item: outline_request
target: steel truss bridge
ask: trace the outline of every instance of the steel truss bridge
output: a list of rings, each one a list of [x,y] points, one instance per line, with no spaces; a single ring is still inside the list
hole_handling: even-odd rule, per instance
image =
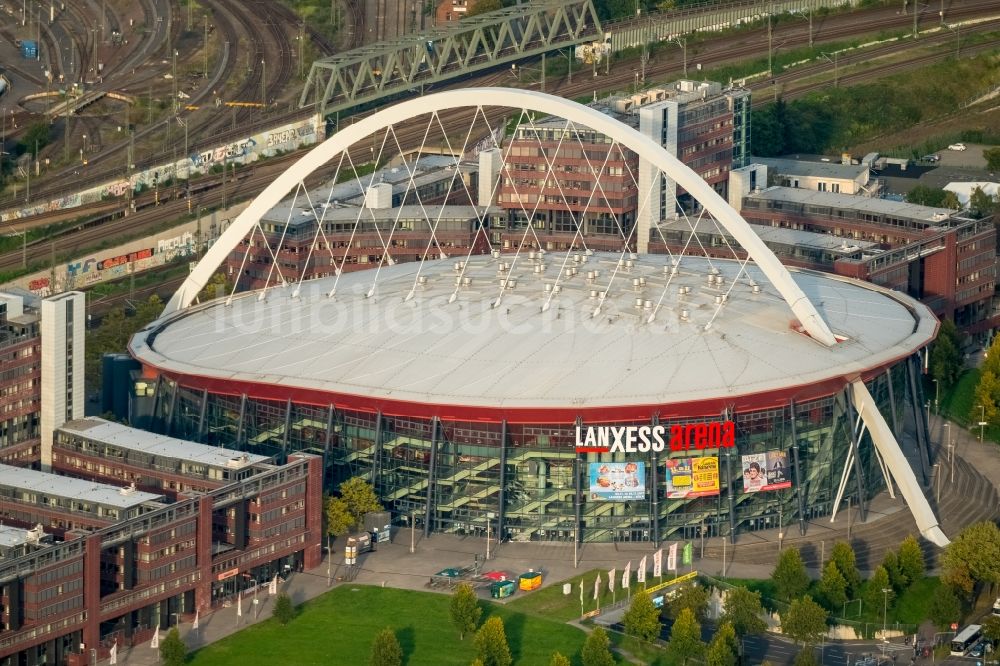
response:
[[[320,113],[325,114],[362,105],[433,84],[603,37],[602,29],[592,0],[548,0],[503,9],[462,20],[458,27],[448,27],[420,33],[401,39],[359,48],[314,62],[300,98],[300,107],[315,105]]]

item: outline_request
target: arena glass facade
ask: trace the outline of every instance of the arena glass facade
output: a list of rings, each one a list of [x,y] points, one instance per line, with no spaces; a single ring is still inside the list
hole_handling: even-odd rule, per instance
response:
[[[798,523],[804,534],[805,521],[831,514],[850,448],[858,450],[842,502],[852,501],[864,511],[868,500],[885,488],[885,477],[866,433],[855,441],[857,413],[847,391],[834,385],[802,387],[777,395],[754,396],[750,406],[729,407],[693,418],[666,418],[649,422],[665,425],[733,420],[736,430],[735,446],[727,449],[636,454],[576,453],[576,423],[518,423],[406,417],[338,407],[337,395],[328,406],[297,402],[215,392],[188,376],[174,380],[162,375],[143,410],[152,417],[150,426],[171,435],[271,456],[303,451],[324,456],[325,486],[331,491],[348,478],[359,476],[370,481],[401,526],[412,520],[424,531],[485,535],[489,521],[492,533],[511,540],[572,540],[576,534],[582,542],[648,541],[705,536],[726,536],[778,526],[780,515],[785,525]],[[913,356],[865,375],[865,382],[890,426],[900,434],[904,420],[915,420],[919,444],[907,454],[919,475],[927,473],[925,426],[919,384],[919,357]],[[645,461],[645,498],[628,501],[597,500],[588,493],[587,463]],[[718,455],[719,493],[706,496],[670,500],[664,472],[667,459]],[[749,493],[743,491],[741,455],[784,450],[790,469],[791,488]],[[665,405],[659,414],[676,412],[675,406]]]

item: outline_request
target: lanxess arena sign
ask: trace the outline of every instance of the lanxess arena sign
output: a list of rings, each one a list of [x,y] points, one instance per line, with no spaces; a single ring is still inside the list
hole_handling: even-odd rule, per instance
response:
[[[631,453],[662,452],[668,448],[672,451],[679,451],[730,448],[735,446],[735,426],[732,420],[721,422],[699,423],[665,426],[660,425],[626,426],[602,426],[576,427],[576,451],[587,453]]]

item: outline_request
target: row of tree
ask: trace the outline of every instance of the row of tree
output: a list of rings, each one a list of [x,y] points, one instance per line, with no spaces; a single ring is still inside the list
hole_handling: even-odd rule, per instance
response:
[[[742,587],[736,587],[728,591],[725,598],[723,616],[712,640],[707,645],[701,638],[701,625],[706,619],[710,594],[704,587],[693,584],[681,587],[667,604],[666,614],[673,622],[666,651],[683,664],[692,659],[702,660],[711,666],[734,666],[738,660],[740,640],[747,635],[763,633],[767,628],[762,617],[764,612],[759,593]],[[648,642],[654,642],[660,637],[663,628],[660,610],[656,608],[649,594],[643,592],[635,595],[623,618],[624,633]]]
[[[962,206],[956,194],[948,190],[921,185],[916,185],[906,196],[906,202],[914,204],[955,210],[959,210]],[[978,186],[972,190],[967,207],[967,214],[974,219],[980,219],[1000,211],[1000,196],[990,194]]]

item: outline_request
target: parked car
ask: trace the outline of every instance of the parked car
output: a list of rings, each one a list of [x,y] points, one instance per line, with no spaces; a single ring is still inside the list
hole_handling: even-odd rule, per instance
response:
[[[954,151],[965,151],[967,148],[964,143],[956,143],[948,145],[948,149]]]
[[[982,640],[973,645],[973,646],[969,651],[969,656],[977,658],[983,657],[986,651],[986,642]]]
[[[934,163],[940,161],[940,156],[936,154],[930,154],[922,157],[920,161],[930,162]]]

